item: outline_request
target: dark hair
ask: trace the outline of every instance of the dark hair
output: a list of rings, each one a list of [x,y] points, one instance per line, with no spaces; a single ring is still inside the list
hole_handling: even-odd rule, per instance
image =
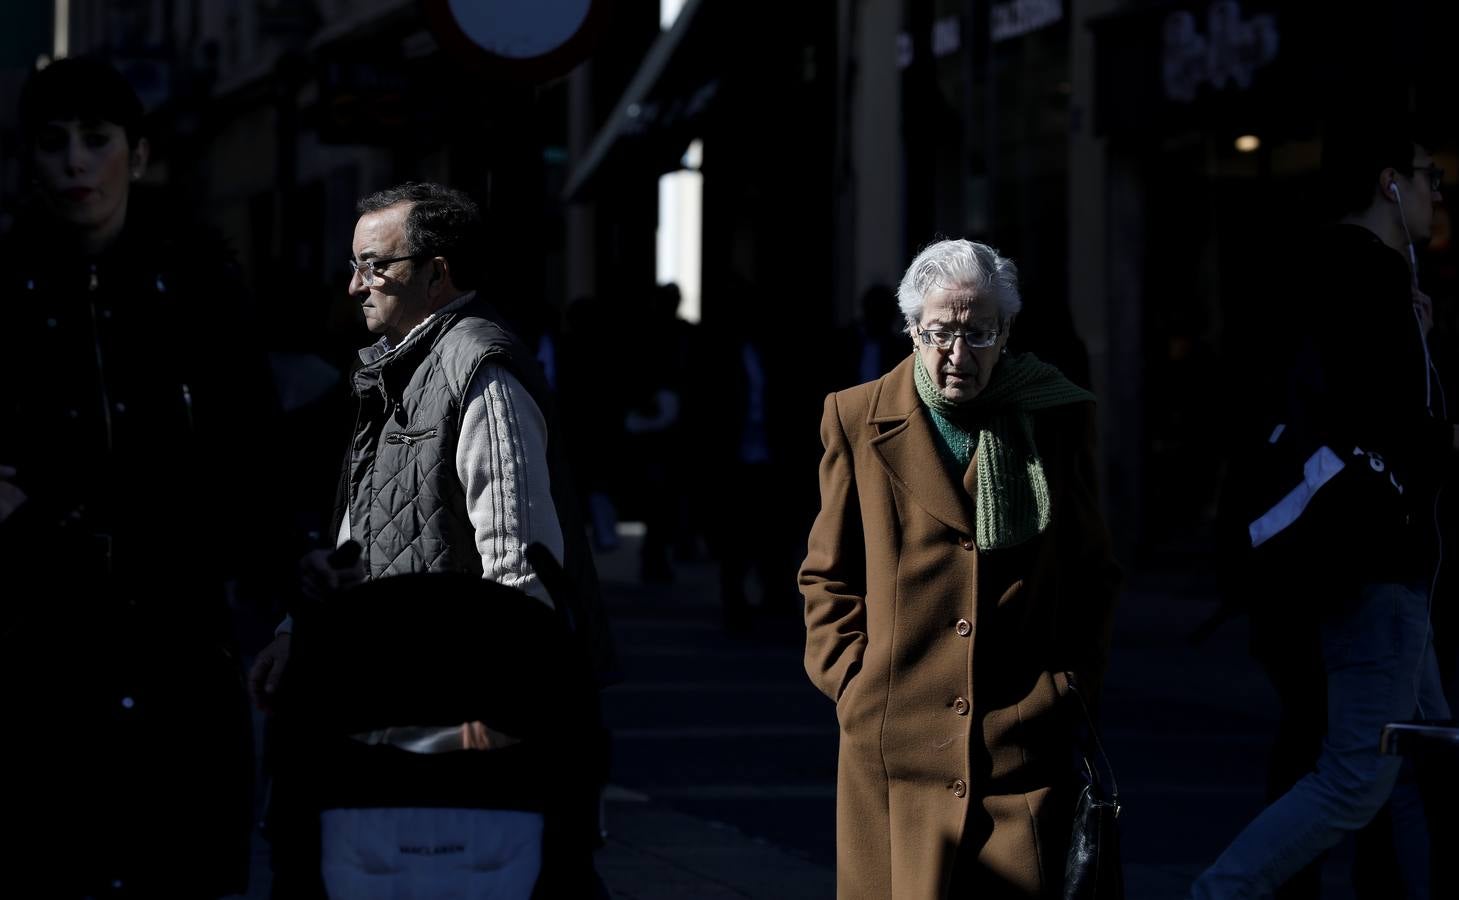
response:
[[[357,203],[357,212],[361,214],[379,211],[403,203],[411,204],[404,222],[405,252],[409,254],[426,254],[444,257],[449,262],[452,281],[459,288],[472,289],[479,286],[484,267],[481,263],[483,226],[478,204],[463,192],[433,183],[409,182],[368,195]]]
[[[124,129],[129,146],[134,150],[140,137],[144,108],[132,86],[116,68],[101,59],[90,57],[72,57],[58,60],[32,73],[22,88],[19,105],[20,125],[28,140],[33,140],[40,129],[49,121],[73,119],[110,122]]]
[[[1324,136],[1322,159],[1323,178],[1336,215],[1362,212],[1372,204],[1379,173],[1388,167],[1412,176],[1415,147],[1424,143],[1417,125],[1407,117],[1395,116],[1384,120],[1369,119],[1360,123],[1344,123],[1330,128]]]

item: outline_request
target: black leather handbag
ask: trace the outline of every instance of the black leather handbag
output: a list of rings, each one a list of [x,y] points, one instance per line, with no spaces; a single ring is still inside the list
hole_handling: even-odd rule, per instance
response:
[[[1064,876],[1063,900],[1122,900],[1124,893],[1117,821],[1120,809],[1117,784],[1087,707],[1071,673],[1065,673],[1068,680],[1068,696],[1075,709],[1072,716],[1077,797]]]

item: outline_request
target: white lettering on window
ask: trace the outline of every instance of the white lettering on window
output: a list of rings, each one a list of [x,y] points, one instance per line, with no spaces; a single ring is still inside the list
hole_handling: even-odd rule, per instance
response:
[[[959,17],[947,17],[937,20],[934,24],[932,32],[932,53],[935,58],[942,58],[957,53],[961,46],[961,30]]]
[[[1011,0],[994,5],[991,10],[991,40],[997,42],[1018,37],[1058,22],[1063,18],[1062,0]]]
[[[1265,14],[1243,19],[1237,0],[1217,0],[1207,8],[1207,34],[1198,32],[1195,14],[1185,11],[1172,12],[1164,21],[1162,70],[1164,93],[1168,99],[1179,102],[1192,102],[1203,85],[1221,90],[1233,83],[1240,91],[1249,88],[1256,72],[1276,58],[1279,45],[1278,31],[1274,16]]]

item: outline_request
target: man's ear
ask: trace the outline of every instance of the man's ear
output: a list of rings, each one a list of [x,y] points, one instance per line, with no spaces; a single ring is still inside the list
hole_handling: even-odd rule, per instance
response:
[[[1397,173],[1394,168],[1389,167],[1382,170],[1379,174],[1378,186],[1379,192],[1385,200],[1394,201],[1398,199],[1394,189]]]
[[[431,258],[430,263],[431,268],[427,283],[428,292],[435,300],[448,301],[454,298],[454,292],[451,288],[450,266],[449,260],[443,257],[438,256]]]
[[[136,146],[131,150],[130,167],[130,173],[133,181],[140,180],[145,173],[150,156],[150,144],[147,138],[143,137],[138,140]]]

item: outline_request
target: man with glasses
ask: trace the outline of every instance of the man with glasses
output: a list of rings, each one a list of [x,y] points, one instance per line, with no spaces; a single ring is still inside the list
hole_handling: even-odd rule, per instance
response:
[[[541,544],[563,566],[571,582],[572,608],[566,613],[596,654],[595,665],[600,674],[609,664],[594,569],[577,515],[548,386],[536,361],[481,295],[482,228],[477,205],[463,193],[435,184],[409,183],[367,196],[358,206],[349,288],[377,342],[359,353],[362,364],[351,376],[359,413],[337,500],[335,548],[359,547],[358,562],[326,549],[309,554],[301,565],[305,594],[320,598],[361,581],[415,573],[469,573],[522,591],[550,606],[567,598],[551,596],[525,552],[529,544]],[[292,624],[287,620],[254,665],[250,685],[259,704],[268,706],[289,658]],[[510,810],[475,810],[487,849],[497,832],[509,843],[521,836]],[[500,896],[527,896],[537,873],[521,885],[503,875]],[[458,741],[463,725],[443,725],[436,744]],[[596,699],[580,699],[587,722]]]
[[[1437,490],[1459,441],[1427,344],[1433,321],[1431,303],[1420,287],[1417,250],[1429,237],[1442,174],[1408,128],[1366,120],[1359,131],[1327,135],[1323,166],[1342,216],[1319,234],[1304,266],[1286,348],[1266,359],[1269,387],[1248,400],[1264,419],[1253,431],[1253,443],[1272,448],[1231,490],[1231,497],[1287,464],[1292,492],[1265,509],[1276,496],[1252,505],[1238,527],[1252,570],[1239,574],[1252,612],[1253,650],[1272,676],[1283,702],[1285,756],[1305,756],[1309,769],[1255,819],[1193,884],[1196,899],[1269,897],[1348,833],[1360,830],[1392,799],[1395,850],[1406,897],[1429,897],[1429,843],[1416,787],[1400,777],[1400,758],[1379,754],[1380,732],[1389,721],[1449,718],[1449,708],[1440,686],[1430,624],[1430,594],[1438,565]]]

